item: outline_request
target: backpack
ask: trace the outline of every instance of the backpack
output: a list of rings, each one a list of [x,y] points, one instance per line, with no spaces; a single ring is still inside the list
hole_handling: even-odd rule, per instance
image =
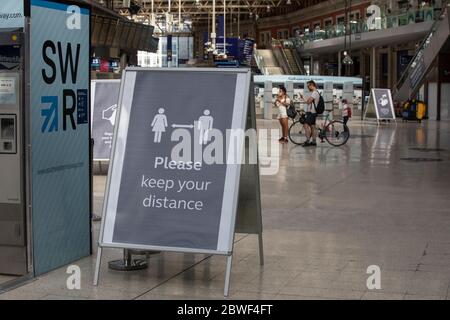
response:
[[[346,112],[346,117],[347,115],[350,119],[352,116],[352,107],[351,109],[348,105],[346,108],[345,106],[344,112]]]
[[[323,114],[325,110],[325,103],[323,98],[319,91],[317,91],[319,94],[319,101],[317,105],[315,103],[315,99],[313,102],[315,110],[317,114]]]
[[[286,110],[288,117],[294,119],[296,117],[297,113],[297,111],[296,111],[294,103],[293,103],[291,99],[291,102],[289,106],[287,108],[286,106]]]

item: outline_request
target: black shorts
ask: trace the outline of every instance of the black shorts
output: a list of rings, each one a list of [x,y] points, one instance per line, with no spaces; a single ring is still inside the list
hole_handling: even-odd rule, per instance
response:
[[[311,126],[316,124],[317,113],[316,115],[316,113],[306,112],[305,117],[305,123]]]

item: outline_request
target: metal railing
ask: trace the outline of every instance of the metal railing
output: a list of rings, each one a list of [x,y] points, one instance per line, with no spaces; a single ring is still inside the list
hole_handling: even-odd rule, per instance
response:
[[[362,33],[398,27],[414,23],[418,23],[435,20],[435,16],[440,16],[435,14],[435,8],[430,7],[413,10],[409,10],[409,11],[394,15],[390,14],[375,20],[374,28],[370,29],[368,25],[367,19],[360,19],[356,21],[351,21],[347,30],[344,23],[326,26],[324,29],[318,27],[314,30],[305,33],[289,39],[297,47],[309,42],[319,41],[329,39],[340,37],[351,34],[357,35]]]
[[[266,75],[267,73],[267,69],[265,65],[265,63],[263,57],[259,54],[258,50],[254,50],[254,51],[253,55],[258,68],[260,70],[262,74]]]

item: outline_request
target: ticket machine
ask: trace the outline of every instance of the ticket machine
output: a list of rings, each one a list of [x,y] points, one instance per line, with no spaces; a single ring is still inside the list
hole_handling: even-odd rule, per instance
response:
[[[24,275],[28,272],[27,261],[27,230],[25,208],[25,177],[23,120],[23,55],[24,49],[23,44],[23,32],[13,29],[0,31],[0,274]]]

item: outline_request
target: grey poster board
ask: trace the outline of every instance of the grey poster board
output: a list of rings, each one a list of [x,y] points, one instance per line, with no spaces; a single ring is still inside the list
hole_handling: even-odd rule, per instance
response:
[[[92,115],[91,120],[92,118],[92,137],[94,140],[93,157],[94,161],[109,161],[111,152],[116,114],[118,110],[118,102],[120,86],[120,80],[93,80],[91,83],[91,100],[93,104],[91,109]]]
[[[202,125],[208,123],[225,137],[227,129],[245,129],[247,117],[249,90],[251,75],[247,69],[203,69],[181,68],[175,69],[129,68],[124,72],[119,100],[120,109],[116,127],[112,157],[107,187],[100,240],[100,246],[172,251],[228,254],[232,251],[241,168],[240,164],[206,164],[195,158],[189,170],[186,163],[174,166],[170,162],[173,149],[179,142],[173,139],[174,130],[182,129],[194,136],[191,153],[195,154],[196,143],[204,149],[212,142],[198,139],[202,135],[195,132],[203,130]],[[231,146],[226,142],[226,151]],[[196,186],[190,191],[188,186]],[[236,147],[243,149],[243,144]]]
[[[395,114],[393,102],[391,93],[390,89],[372,89],[369,99],[368,105],[365,111],[364,115],[364,119],[369,118],[374,118],[378,120],[395,120]]]

